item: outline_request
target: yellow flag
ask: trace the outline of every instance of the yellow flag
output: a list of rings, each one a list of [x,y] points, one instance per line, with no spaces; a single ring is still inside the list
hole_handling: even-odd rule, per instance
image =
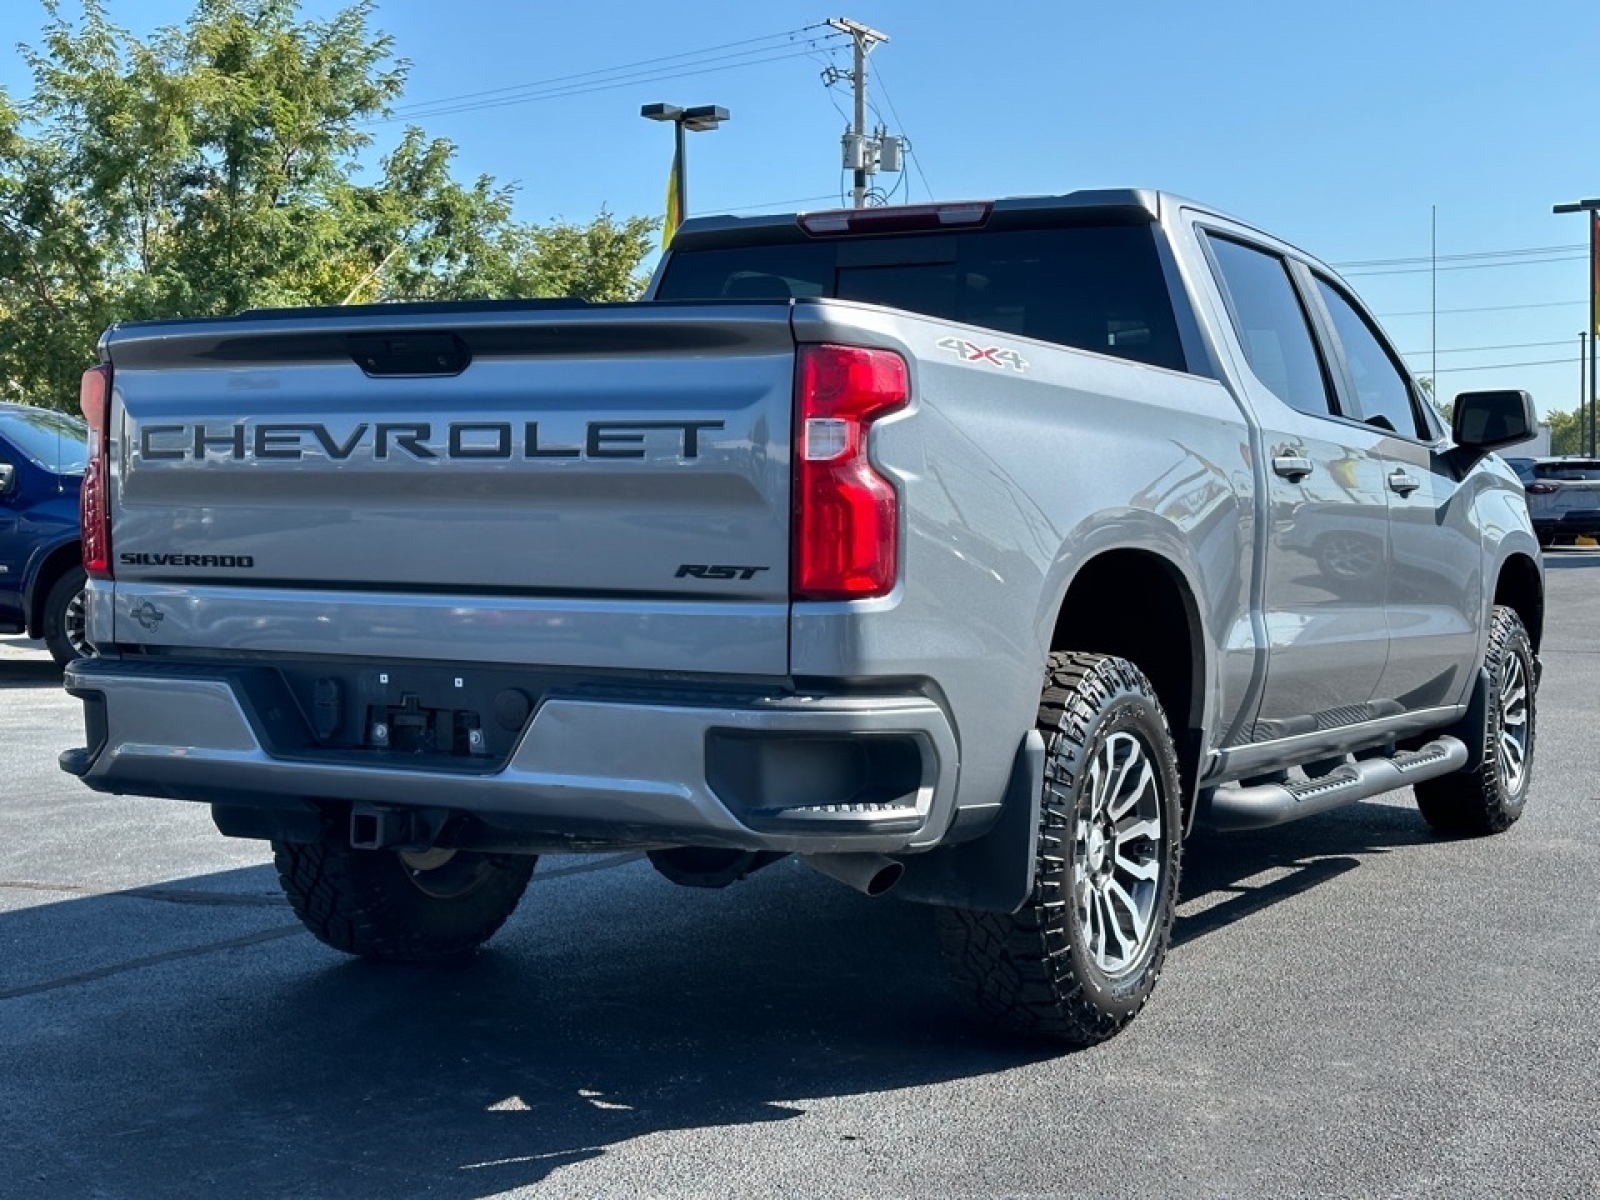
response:
[[[679,210],[678,200],[680,163],[675,151],[667,185],[665,216],[661,242],[663,249],[668,247],[677,228],[681,223],[683,215]]]
[[[1596,327],[1591,336],[1600,336],[1600,211],[1591,211],[1592,226],[1590,243],[1591,249],[1591,285],[1593,296],[1591,312],[1595,314]]]

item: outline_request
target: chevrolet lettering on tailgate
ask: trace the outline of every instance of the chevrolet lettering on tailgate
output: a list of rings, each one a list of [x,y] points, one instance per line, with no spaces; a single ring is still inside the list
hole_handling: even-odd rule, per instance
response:
[[[320,423],[239,422],[221,427],[209,424],[146,424],[139,428],[138,457],[149,462],[218,459],[300,462],[309,453],[341,462],[361,454],[379,461],[403,456],[412,459],[643,459],[653,454],[690,460],[699,457],[701,432],[725,427],[719,420],[649,420],[645,421],[588,421],[576,445],[541,440],[539,421],[461,421],[438,426],[430,422],[364,422],[337,433]]]

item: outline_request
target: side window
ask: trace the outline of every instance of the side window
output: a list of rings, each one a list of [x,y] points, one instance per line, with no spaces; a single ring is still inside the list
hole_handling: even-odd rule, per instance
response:
[[[1217,236],[1209,239],[1228,296],[1239,339],[1252,372],[1278,397],[1293,408],[1312,415],[1328,416],[1332,410],[1326,376],[1310,331],[1305,312],[1282,258]]]
[[[1410,437],[1432,437],[1420,421],[1412,399],[1412,390],[1406,375],[1397,365],[1376,333],[1343,293],[1319,276],[1317,284],[1341,344],[1360,408],[1359,418],[1369,424]]]

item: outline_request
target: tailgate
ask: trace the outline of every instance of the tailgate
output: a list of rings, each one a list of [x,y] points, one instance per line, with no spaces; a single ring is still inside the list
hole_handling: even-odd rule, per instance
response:
[[[391,623],[427,640],[450,636],[453,610],[467,607],[474,619],[534,614],[511,660],[551,661],[550,642],[633,642],[632,665],[680,666],[681,653],[637,653],[650,614],[723,618],[754,653],[748,670],[785,671],[790,509],[789,463],[794,352],[786,305],[673,308],[625,306],[530,311],[313,315],[134,327],[107,335],[114,387],[112,527],[118,642],[326,648],[287,613],[321,605],[325,625],[347,607],[340,649],[370,651],[382,645],[351,625]],[[284,613],[270,638],[243,633],[238,618]],[[128,618],[139,599],[151,599],[164,613],[154,630]]]
[[[1556,485],[1558,490],[1546,500],[1549,507],[1559,514],[1572,513],[1590,513],[1600,510],[1600,480],[1557,477],[1541,481]]]

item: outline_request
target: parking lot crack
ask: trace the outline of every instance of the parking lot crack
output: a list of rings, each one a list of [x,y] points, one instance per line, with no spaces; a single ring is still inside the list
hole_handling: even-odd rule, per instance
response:
[[[160,885],[127,889],[110,889],[81,885],[20,880],[16,881],[0,880],[0,889],[64,893],[75,896],[88,897],[118,896],[172,903],[222,907],[287,907],[286,898],[276,894],[229,893],[167,887]]]
[[[0,990],[0,1002],[31,996],[90,983],[125,973],[227,950],[244,948],[304,933],[303,926],[296,924],[292,926],[281,926],[240,937],[189,948],[151,955],[100,968],[64,976],[34,984]]]

